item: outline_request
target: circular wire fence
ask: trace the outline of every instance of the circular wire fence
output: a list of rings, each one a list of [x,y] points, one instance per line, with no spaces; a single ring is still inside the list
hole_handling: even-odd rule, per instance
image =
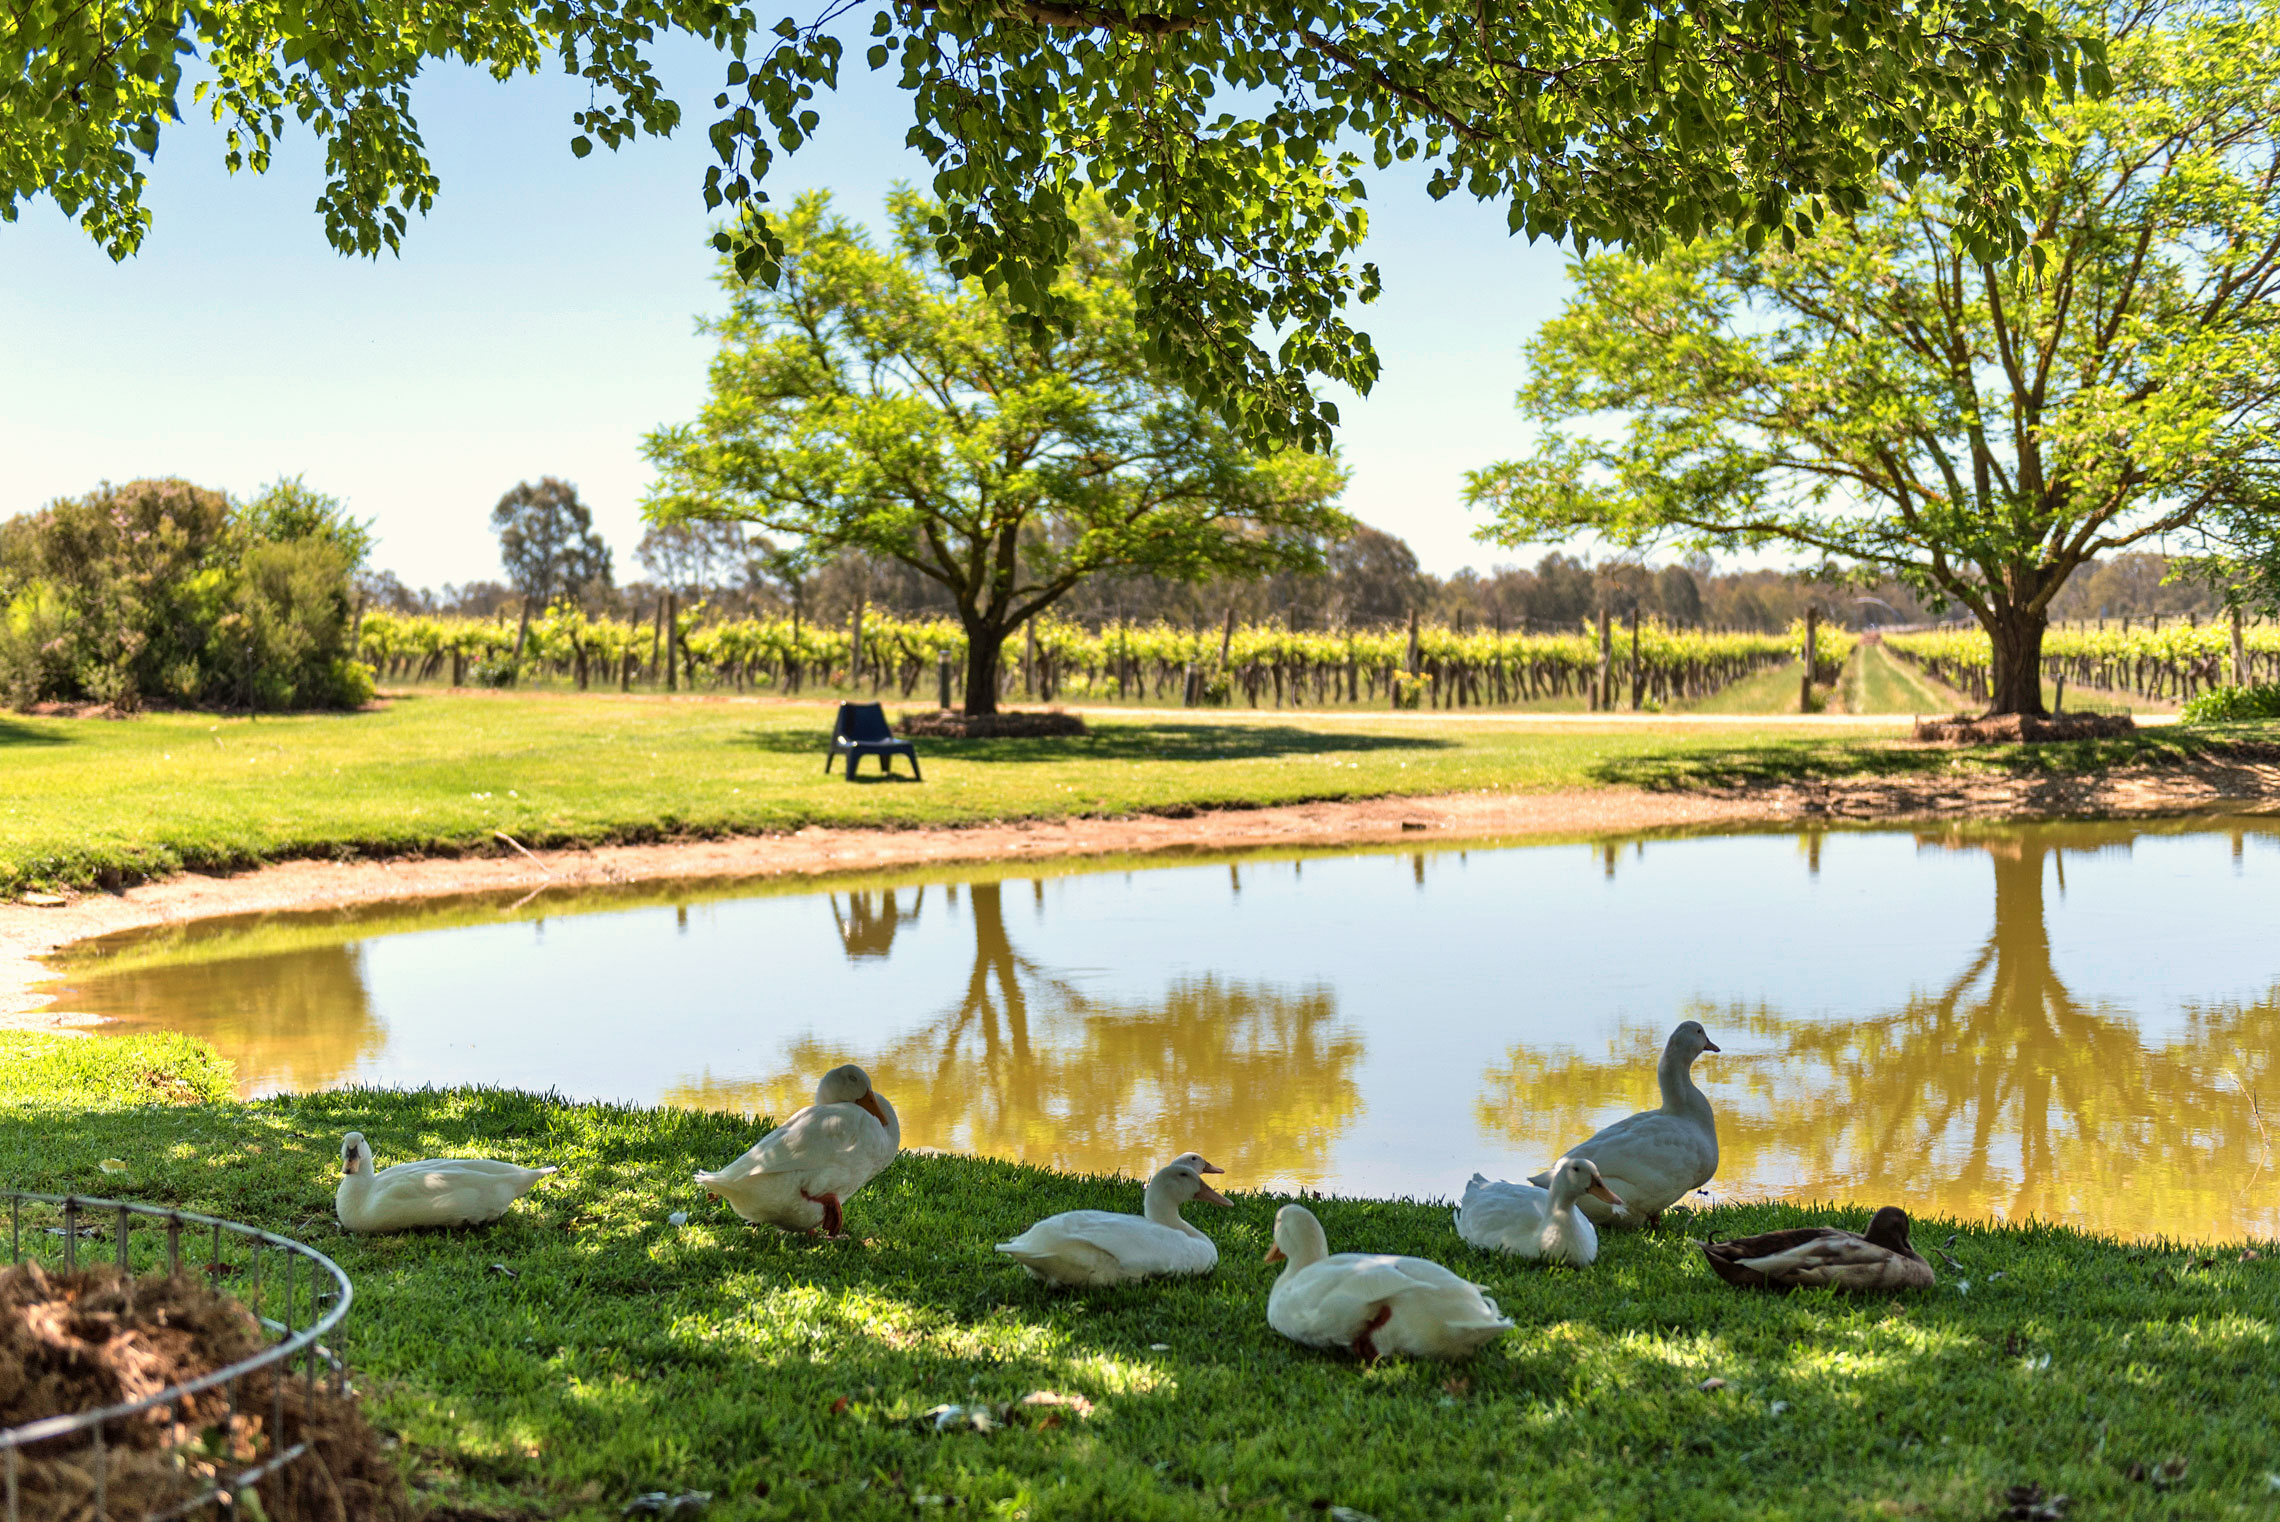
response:
[[[3,1190],[10,1266],[32,1261],[70,1273],[107,1260],[128,1278],[161,1270],[171,1278],[189,1270],[247,1307],[271,1341],[253,1355],[136,1400],[82,1412],[53,1415],[0,1431],[0,1519],[21,1522],[23,1473],[35,1446],[42,1459],[81,1451],[91,1481],[93,1522],[139,1522],[107,1509],[114,1432],[120,1423],[152,1414],[171,1423],[192,1398],[219,1389],[225,1401],[224,1442],[210,1473],[190,1497],[141,1514],[140,1522],[165,1522],[210,1508],[228,1510],[260,1480],[294,1463],[309,1451],[309,1440],[283,1444],[288,1404],[297,1402],[304,1435],[322,1384],[339,1394],[346,1378],[340,1358],[323,1340],[340,1326],[353,1300],[352,1284],[338,1264],[314,1248],[259,1228],[202,1214],[113,1200]],[[247,1410],[240,1398],[249,1375],[273,1369],[262,1396],[267,1410]],[[241,1415],[268,1419],[244,1425],[255,1433],[246,1454],[228,1439]]]

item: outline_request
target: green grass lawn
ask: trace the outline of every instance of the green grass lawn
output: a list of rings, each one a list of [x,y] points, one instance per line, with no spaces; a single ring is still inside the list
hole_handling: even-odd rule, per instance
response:
[[[1960,764],[1953,752],[1904,748],[1873,732],[1660,724],[1649,717],[1567,725],[1350,715],[1262,716],[1241,712],[1097,718],[1090,735],[1074,740],[922,742],[927,781],[851,784],[821,772],[832,709],[819,705],[594,695],[415,694],[363,714],[246,718],[168,712],[125,721],[0,717],[0,888],[121,881],[192,867],[229,868],[282,857],[499,850],[495,830],[529,845],[582,844],[793,829],[812,824],[899,826],[1248,806],[1305,800],[1494,789],[1526,791],[1619,784],[1684,787],[1941,769]],[[2041,770],[2104,766],[2131,759],[2191,759],[2218,741],[2153,733],[2127,741],[1985,754],[1960,763]]]
[[[1936,715],[1969,710],[1974,706],[1909,663],[1896,658],[1880,643],[1861,642],[1856,648],[1846,686],[1848,710],[1855,713],[1909,715]]]
[[[2280,1407],[2280,1255],[2125,1245],[2054,1229],[1917,1224],[1927,1253],[1957,1232],[1936,1290],[1895,1300],[1749,1294],[1715,1281],[1687,1240],[1830,1216],[1776,1207],[1721,1207],[1654,1234],[1613,1236],[1590,1271],[1546,1270],[1466,1249],[1439,1204],[1335,1198],[1312,1202],[1338,1249],[1406,1251],[1436,1258],[1487,1285],[1519,1328],[1462,1368],[1391,1361],[1369,1369],[1285,1343],[1263,1323],[1274,1196],[1235,1192],[1235,1209],[1191,1211],[1223,1249],[1209,1279],[1097,1292],[1044,1292],[989,1250],[1041,1214],[1081,1206],[1136,1209],[1139,1186],[950,1156],[905,1156],[850,1206],[851,1242],[816,1243],[750,1227],[696,1195],[687,1175],[747,1146],[755,1128],[728,1115],[584,1105],[498,1091],[345,1092],[244,1104],[194,1042],[0,1034],[0,1182],[203,1209],[287,1232],[336,1257],[357,1285],[346,1350],[421,1497],[496,1517],[612,1518],[640,1491],[710,1490],[712,1522],[767,1518],[1316,1519],[1344,1506],[1386,1522],[1521,1518],[1990,1518],[2014,1484],[2072,1496],[2076,1518],[2270,1518],[2280,1465],[2270,1414]],[[361,1128],[387,1161],[467,1150],[562,1165],[564,1172],[488,1230],[351,1239],[330,1217],[339,1133]],[[994,1430],[938,1429],[924,1414],[942,1405],[1013,1402],[1037,1390],[1084,1398],[1091,1414]],[[1165,1150],[1212,1147],[1211,1137],[1166,1137]],[[2183,1463],[2174,1486],[2133,1477]]]

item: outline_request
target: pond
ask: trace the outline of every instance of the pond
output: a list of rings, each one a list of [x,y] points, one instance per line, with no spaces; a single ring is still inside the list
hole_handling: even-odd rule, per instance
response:
[[[1522,1177],[1607,1120],[1654,1103],[1653,1059],[1671,1025],[1699,1018],[1723,1049],[1695,1069],[1718,1112],[1723,1157],[1712,1195],[1900,1204],[1925,1213],[2056,1220],[2130,1236],[2229,1239],[2280,1232],[2270,1124],[2280,1123],[2280,819],[2239,818],[1736,834],[1277,856],[1186,856],[957,869],[923,878],[656,886],[206,922],[90,943],[67,961],[60,1008],[206,1037],[233,1060],[249,1094],[349,1086],[496,1083],[591,1098],[789,1114],[830,1064],[859,1060],[902,1111],[907,1144],[998,1154],[1064,1169],[1137,1173],[1189,1146],[1227,1167],[1230,1185],[1448,1198],[1472,1170]]]

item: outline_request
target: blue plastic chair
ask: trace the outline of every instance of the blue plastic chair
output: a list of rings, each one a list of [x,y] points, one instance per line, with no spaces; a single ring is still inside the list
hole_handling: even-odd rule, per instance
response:
[[[844,772],[847,781],[855,780],[858,760],[865,755],[878,756],[881,774],[892,776],[891,758],[899,753],[911,761],[913,781],[923,781],[914,745],[907,741],[895,738],[885,717],[882,705],[877,703],[841,703],[824,771],[829,776],[834,759],[846,757]]]

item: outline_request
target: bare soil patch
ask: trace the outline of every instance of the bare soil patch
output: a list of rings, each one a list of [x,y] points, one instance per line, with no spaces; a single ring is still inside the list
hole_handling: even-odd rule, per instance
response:
[[[185,1277],[129,1279],[108,1266],[58,1276],[31,1261],[0,1272],[0,1427],[136,1401],[251,1356],[267,1341],[245,1306]],[[282,1428],[272,1433],[274,1369],[262,1369],[238,1381],[235,1399],[221,1386],[106,1426],[103,1510],[116,1518],[138,1518],[179,1504],[203,1489],[218,1471],[233,1472],[287,1445],[307,1441],[312,1452],[257,1484],[264,1511],[279,1522],[390,1521],[410,1514],[401,1478],[354,1398],[288,1375]],[[91,1446],[81,1435],[32,1446],[19,1467],[19,1499],[26,1522],[60,1522],[93,1514],[96,1498]]]
[[[2116,738],[2132,733],[2137,728],[2128,714],[2075,713],[2040,717],[2016,714],[1979,717],[1964,714],[1916,720],[1913,737],[1919,741],[1974,745]]]

